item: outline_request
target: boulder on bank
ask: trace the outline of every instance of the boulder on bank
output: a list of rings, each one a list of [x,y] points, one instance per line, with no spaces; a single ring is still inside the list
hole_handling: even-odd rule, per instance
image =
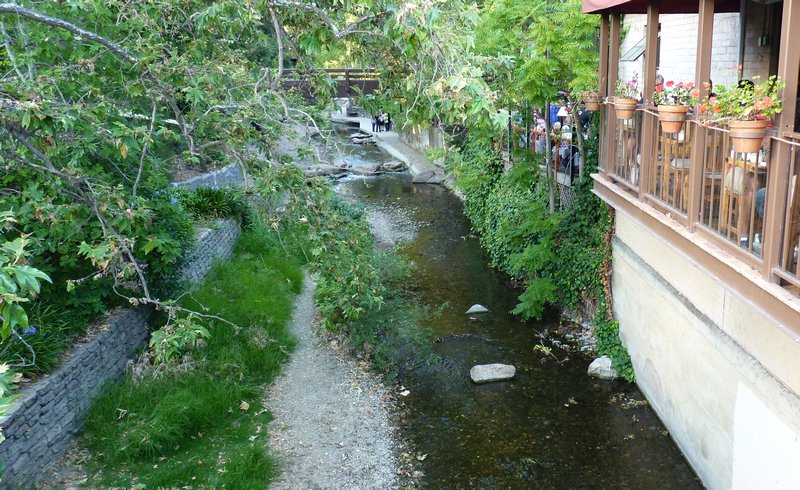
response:
[[[352,143],[359,144],[370,143],[374,143],[373,136],[368,134],[362,133],[354,133],[350,135]]]
[[[588,369],[588,373],[590,376],[605,380],[612,380],[617,378],[618,374],[612,366],[612,361],[610,357],[604,355],[592,361]]]
[[[472,314],[487,313],[491,310],[479,304],[476,304],[472,306],[464,313],[467,314]]]
[[[304,168],[304,172],[307,177],[326,176],[332,176],[344,173],[348,171],[348,169],[328,164],[318,164],[316,165],[308,166]]]
[[[439,174],[432,170],[427,170],[419,173],[412,177],[412,183],[416,183],[419,184],[423,183],[432,184],[442,184],[445,180],[444,176]]]
[[[381,165],[376,163],[371,165],[352,167],[351,171],[354,175],[369,176],[376,175],[380,172]]]
[[[397,172],[401,171],[405,169],[405,165],[401,162],[397,161],[389,161],[391,162],[386,162],[382,164],[382,169],[387,172]]]
[[[500,363],[492,363],[494,364],[478,365],[471,368],[470,373],[471,380],[477,384],[506,380],[513,378],[515,375],[516,370],[514,366]]]

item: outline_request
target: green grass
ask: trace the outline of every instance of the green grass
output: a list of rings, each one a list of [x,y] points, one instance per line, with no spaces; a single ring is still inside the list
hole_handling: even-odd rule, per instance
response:
[[[143,484],[147,488],[165,488],[205,486],[217,488],[263,488],[276,474],[275,464],[266,453],[266,426],[271,416],[260,404],[264,386],[275,377],[293,344],[286,330],[295,296],[302,287],[302,271],[299,259],[286,253],[271,230],[258,228],[242,235],[231,261],[217,265],[203,284],[184,305],[193,309],[208,308],[209,312],[230,320],[242,328],[236,329],[219,321],[208,323],[212,336],[205,347],[194,352],[190,360],[159,376],[149,375],[138,381],[128,377],[122,382],[109,387],[88,414],[83,440],[93,455],[94,484],[121,487]],[[246,411],[241,408],[242,401],[250,405]]]

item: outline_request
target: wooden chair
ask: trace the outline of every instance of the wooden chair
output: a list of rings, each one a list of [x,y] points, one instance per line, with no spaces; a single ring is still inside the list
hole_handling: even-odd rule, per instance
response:
[[[756,189],[756,181],[757,163],[733,157],[726,159],[722,189],[720,213],[720,230],[731,239],[749,238],[751,221],[755,221],[754,210],[754,197]]]

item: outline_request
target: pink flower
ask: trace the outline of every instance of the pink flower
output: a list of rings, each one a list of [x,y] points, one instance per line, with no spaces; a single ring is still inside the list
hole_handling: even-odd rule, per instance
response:
[[[675,83],[674,81],[670,80],[671,81],[667,81],[666,84],[667,87],[671,87],[676,84]]]

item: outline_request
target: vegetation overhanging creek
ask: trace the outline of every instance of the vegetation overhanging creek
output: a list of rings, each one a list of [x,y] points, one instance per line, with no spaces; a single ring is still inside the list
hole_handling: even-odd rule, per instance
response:
[[[369,209],[392,209],[415,220],[416,237],[399,245],[401,254],[416,264],[410,281],[420,299],[432,306],[447,305],[427,321],[439,361],[432,364],[420,363],[400,371],[398,380],[410,393],[403,400],[404,432],[412,441],[417,452],[412,456],[423,471],[422,484],[431,488],[589,488],[700,488],[697,478],[636,386],[623,381],[608,382],[592,379],[585,374],[589,360],[570,339],[558,336],[558,318],[537,322],[522,322],[508,312],[515,306],[517,294],[504,275],[491,269],[477,239],[472,235],[459,200],[443,187],[412,184],[409,174],[388,174],[373,178],[351,177],[336,185],[337,191],[364,204]],[[494,362],[512,363],[517,369],[515,380],[474,386],[467,374],[473,365]],[[354,146],[343,140],[340,144],[353,153],[349,159],[355,166],[379,157],[373,148]],[[463,314],[475,302],[487,306],[492,312],[478,317]]]

